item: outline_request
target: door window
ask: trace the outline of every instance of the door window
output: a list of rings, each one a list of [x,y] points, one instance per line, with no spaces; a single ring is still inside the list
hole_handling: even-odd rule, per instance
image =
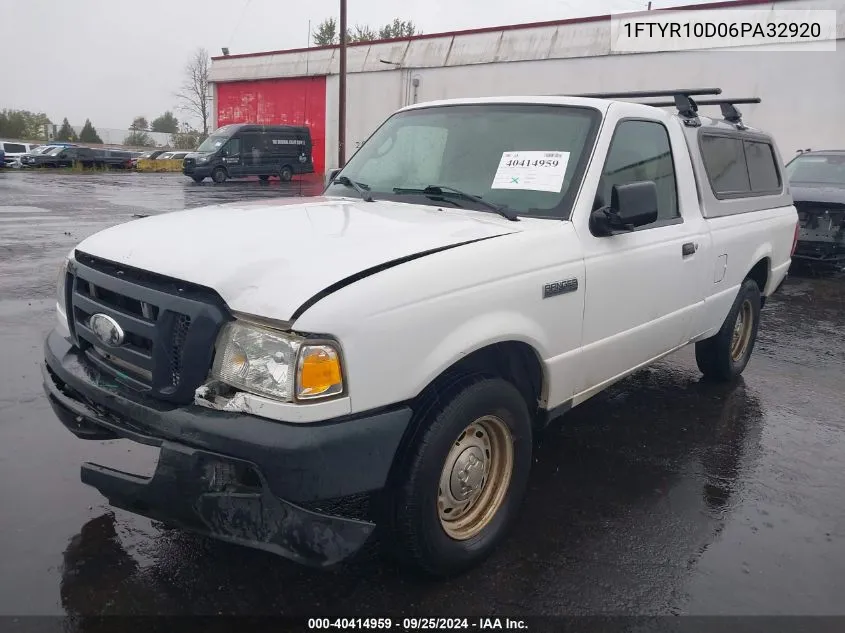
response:
[[[677,193],[676,178],[668,132],[662,124],[650,121],[628,120],[619,123],[613,136],[597,194],[597,206],[610,205],[612,186],[644,181],[652,181],[656,183],[658,198],[658,214],[657,221],[642,228],[653,228],[680,218]]]
[[[234,138],[229,140],[226,144],[225,148],[227,156],[232,157],[240,155],[241,142],[239,138]]]

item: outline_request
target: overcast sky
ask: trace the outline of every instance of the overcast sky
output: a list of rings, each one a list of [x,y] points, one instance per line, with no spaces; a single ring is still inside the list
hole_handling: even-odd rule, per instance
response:
[[[81,125],[88,116],[96,127],[126,129],[134,116],[144,115],[150,120],[178,104],[173,95],[181,81],[183,67],[193,50],[202,45],[215,56],[226,45],[232,54],[308,46],[308,22],[314,28],[323,18],[337,14],[338,0],[144,0],[138,3],[125,0],[0,0],[0,23],[3,27],[3,58],[0,62],[0,107],[43,111],[57,124],[66,116],[73,125]],[[411,20],[425,33],[646,9],[647,0],[402,0],[348,0],[349,24],[379,26],[397,17]],[[654,0],[653,9],[692,3],[696,0]]]

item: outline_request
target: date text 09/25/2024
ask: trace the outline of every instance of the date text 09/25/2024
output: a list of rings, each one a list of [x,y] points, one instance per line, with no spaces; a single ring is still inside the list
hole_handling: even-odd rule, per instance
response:
[[[385,631],[394,630],[405,631],[430,630],[528,630],[528,625],[523,619],[489,617],[471,618],[424,618],[410,617],[401,619],[383,618],[308,618],[308,630],[381,630]]]

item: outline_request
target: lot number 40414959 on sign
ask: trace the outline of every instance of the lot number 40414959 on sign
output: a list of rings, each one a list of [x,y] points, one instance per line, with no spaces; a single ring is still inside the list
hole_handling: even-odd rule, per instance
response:
[[[493,189],[515,189],[553,192],[557,193],[561,191],[569,159],[569,152],[555,151],[517,151],[503,153],[491,187]]]

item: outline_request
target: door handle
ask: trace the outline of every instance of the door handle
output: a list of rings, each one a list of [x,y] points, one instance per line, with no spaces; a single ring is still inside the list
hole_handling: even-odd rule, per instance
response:
[[[698,245],[694,243],[690,242],[688,243],[684,243],[682,247],[682,257],[687,257],[693,255],[697,251]]]

